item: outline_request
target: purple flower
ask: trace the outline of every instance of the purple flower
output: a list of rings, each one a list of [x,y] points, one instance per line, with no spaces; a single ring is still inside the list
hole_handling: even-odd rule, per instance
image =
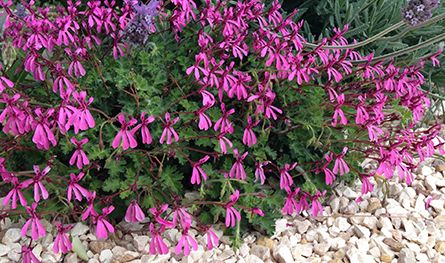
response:
[[[43,199],[48,199],[49,195],[45,187],[42,182],[42,181],[47,174],[48,174],[51,169],[48,165],[43,171],[40,171],[40,169],[38,165],[34,165],[33,167],[35,175],[32,179],[28,179],[23,182],[23,187],[27,187],[32,184],[34,184],[34,198],[35,202],[39,202],[40,200],[40,194],[42,195]]]
[[[296,197],[300,190],[300,188],[297,188],[293,191],[289,190],[291,189],[286,189],[287,193],[287,197],[286,197],[284,205],[282,209],[283,216],[284,215],[289,215],[291,216],[294,212],[295,211],[296,213],[300,212],[300,207],[296,200]]]
[[[154,121],[155,119],[155,117],[151,115],[146,118],[145,116],[146,114],[147,113],[143,112],[141,114],[140,120],[141,118],[141,126],[142,142],[145,144],[151,144],[152,142],[152,137],[148,128],[148,125]]]
[[[197,162],[193,164],[193,167],[191,181],[192,184],[201,184],[201,175],[205,182],[206,179],[207,181],[207,176],[205,172],[201,167],[210,157],[211,156],[206,155]]]
[[[122,145],[123,150],[127,150],[129,148],[134,148],[137,146],[137,142],[135,138],[134,137],[135,129],[130,130],[131,126],[135,125],[138,121],[136,119],[132,118],[127,122],[124,115],[121,112],[117,117],[120,124],[121,124],[121,128],[120,130],[114,139],[112,143],[112,147],[116,149],[117,148],[121,145]]]
[[[81,171],[77,177],[74,173],[70,173],[70,181],[67,190],[67,198],[70,203],[72,197],[72,193],[74,192],[75,198],[76,200],[81,201],[82,200],[82,196],[86,198],[90,197],[89,191],[84,188],[77,183],[83,178],[85,174]]]
[[[207,233],[206,231],[207,241],[207,246],[208,250],[210,250],[219,245],[219,239],[218,237],[211,228],[208,228]]]
[[[173,224],[176,225],[178,221],[182,229],[190,228],[190,227],[192,223],[192,216],[187,212],[186,208],[182,207],[177,207],[173,212],[172,217],[173,215]]]
[[[177,143],[179,140],[179,136],[176,132],[172,126],[178,122],[179,121],[179,117],[174,118],[176,119],[171,120],[170,117],[170,115],[167,111],[167,113],[165,113],[165,120],[164,129],[160,139],[160,143],[163,144],[166,138],[166,141],[167,145],[171,144],[172,142],[172,135]]]
[[[168,206],[168,204],[165,204],[161,206],[159,210],[155,207],[149,209],[149,212],[155,217],[155,221],[160,224],[166,227],[166,228],[170,228],[174,227],[175,224],[172,222],[165,219],[161,217],[162,213],[163,213],[167,210]]]
[[[246,178],[246,173],[243,167],[242,162],[247,156],[249,152],[245,152],[242,156],[240,155],[239,154],[237,149],[233,149],[234,152],[236,160],[231,169],[229,173],[229,177],[231,178],[235,178],[241,180],[245,180]]]
[[[289,172],[290,171],[294,169],[297,165],[297,163],[293,163],[295,164],[285,164],[283,168],[280,169],[280,189],[290,189],[290,186],[293,185],[293,181],[292,177]]]
[[[21,250],[22,256],[22,262],[25,263],[41,263],[41,261],[39,261],[37,257],[33,254],[32,249],[31,247],[27,246],[22,246]]]
[[[230,200],[225,206],[226,212],[226,216],[225,223],[226,227],[233,227],[236,225],[236,221],[240,221],[241,220],[241,216],[240,214],[233,206],[237,201],[239,198],[239,191],[237,190],[230,196]]]
[[[142,210],[138,204],[136,200],[132,200],[130,204],[127,209],[125,216],[125,221],[132,223],[140,222],[144,220],[145,219],[145,215]]]
[[[73,226],[74,225],[69,225],[65,226],[61,223],[56,221],[55,225],[57,230],[57,234],[55,239],[54,241],[53,252],[56,253],[65,253],[71,250],[72,249],[72,245],[67,234],[65,233],[68,232]]]
[[[54,109],[49,109],[43,114],[41,108],[35,109],[35,113],[39,119],[36,122],[36,126],[32,140],[36,145],[38,149],[43,149],[48,150],[50,147],[50,142],[55,147],[57,143],[55,136],[50,128],[50,123],[49,118],[54,114]]]
[[[79,141],[74,137],[69,141],[76,146],[76,149],[69,162],[70,165],[74,165],[75,162],[78,168],[78,169],[82,169],[83,166],[89,164],[89,161],[87,156],[83,150],[83,145],[84,145],[89,142],[88,138],[85,138]]]
[[[255,164],[256,168],[255,173],[255,183],[258,179],[258,178],[260,179],[260,183],[262,186],[265,182],[265,177],[264,170],[263,166],[264,166],[270,163],[269,161],[264,161],[266,162],[256,162]]]
[[[341,176],[347,173],[349,173],[349,168],[347,164],[344,160],[343,158],[347,152],[348,151],[348,147],[344,147],[342,153],[338,155],[335,161],[334,167],[332,171],[333,171],[334,174],[337,174]]]
[[[244,131],[243,138],[243,143],[246,145],[250,147],[256,144],[257,143],[257,139],[255,134],[252,129],[253,129],[253,127],[257,126],[259,122],[259,120],[253,122],[251,117],[249,115],[248,117],[248,124]]]
[[[178,243],[175,248],[175,252],[177,255],[181,254],[182,249],[183,251],[184,256],[188,256],[190,253],[190,246],[195,252],[198,248],[198,245],[195,239],[188,234],[188,228],[187,228],[185,229],[184,229],[181,237]]]
[[[158,253],[162,255],[166,254],[170,251],[169,250],[167,246],[163,240],[161,236],[161,233],[165,231],[165,226],[163,225],[160,226],[159,230],[155,228],[153,223],[150,223],[149,230],[150,230],[151,238],[149,250],[150,255],[155,255]]]
[[[96,237],[99,239],[104,239],[108,238],[108,233],[114,233],[114,228],[111,223],[110,223],[106,220],[106,216],[107,216],[114,210],[114,206],[110,206],[102,209],[102,214],[98,215],[96,215],[93,219],[93,221],[96,225]]]
[[[27,213],[32,217],[28,219],[24,225],[21,230],[21,234],[22,236],[26,236],[26,234],[30,226],[31,226],[31,238],[34,240],[40,239],[38,238],[43,237],[47,234],[46,233],[45,229],[43,226],[40,221],[40,219],[36,213],[37,203],[33,203],[30,208],[28,205],[26,208]]]
[[[88,108],[94,100],[93,96],[87,99],[87,94],[85,91],[77,92],[75,91],[71,94],[77,103],[79,108],[76,108],[72,106],[68,106],[73,112],[69,119],[67,126],[70,127],[72,124],[74,127],[74,132],[77,134],[80,130],[84,131],[95,127],[95,121],[90,112]]]
[[[14,186],[12,190],[10,190],[10,191],[3,200],[2,202],[3,206],[7,206],[11,201],[12,199],[12,206],[11,204],[12,209],[16,209],[17,207],[17,199],[19,199],[20,203],[23,207],[24,206],[28,205],[26,199],[21,191],[24,187],[25,188],[24,184],[19,182],[17,177],[13,176],[10,181],[13,185]]]

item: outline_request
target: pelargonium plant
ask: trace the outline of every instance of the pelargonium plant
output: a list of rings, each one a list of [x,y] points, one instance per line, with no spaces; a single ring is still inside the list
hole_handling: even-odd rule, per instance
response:
[[[375,59],[372,54],[363,54],[348,47],[350,41],[344,36],[349,27],[334,29],[331,36],[309,46],[301,31],[303,22],[295,19],[297,12],[284,13],[278,1],[267,3],[257,0],[238,1],[182,0],[140,2],[129,0],[120,5],[113,0],[67,1],[66,6],[38,7],[32,1],[14,5],[11,0],[2,0],[4,22],[1,46],[10,56],[3,58],[0,81],[2,134],[0,138],[2,189],[6,191],[1,212],[3,218],[23,216],[26,220],[21,233],[32,241],[43,237],[48,232],[40,221],[44,218],[53,221],[57,229],[53,251],[65,253],[72,248],[68,233],[73,222],[84,221],[94,226],[97,238],[106,238],[115,232],[115,223],[124,218],[127,222],[144,224],[151,237],[148,254],[166,254],[169,250],[162,237],[166,230],[176,228],[183,234],[174,248],[174,253],[187,255],[198,247],[193,232],[206,233],[208,250],[218,245],[219,240],[211,225],[221,220],[238,242],[241,228],[249,225],[272,231],[273,217],[306,213],[315,216],[322,214],[322,203],[334,182],[342,178],[347,181],[361,180],[363,195],[373,190],[376,180],[386,180],[396,176],[408,184],[413,181],[414,158],[424,159],[444,150],[442,141],[438,140],[439,124],[422,131],[415,128],[430,101],[421,88],[424,80],[421,70],[429,59],[437,66],[440,51],[422,59],[417,64],[401,66],[393,59]],[[23,262],[37,262],[30,243],[23,246]],[[379,167],[369,172],[359,165],[366,157],[375,160]]]

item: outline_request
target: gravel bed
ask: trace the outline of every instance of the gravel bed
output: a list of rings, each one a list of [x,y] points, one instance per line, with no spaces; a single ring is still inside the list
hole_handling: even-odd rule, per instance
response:
[[[54,226],[43,220],[49,234],[36,242],[33,252],[43,263],[64,262],[112,263],[181,262],[249,263],[272,262],[288,263],[293,262],[328,262],[333,263],[350,262],[354,263],[391,262],[405,263],[418,262],[445,262],[445,162],[428,159],[425,164],[417,170],[415,182],[410,186],[393,180],[386,185],[387,195],[383,193],[383,187],[377,187],[373,193],[366,196],[357,204],[356,199],[360,193],[360,185],[349,187],[341,184],[335,187],[335,192],[328,201],[322,216],[315,218],[304,214],[285,218],[276,221],[275,234],[271,237],[262,236],[258,233],[250,233],[243,238],[244,242],[236,252],[229,245],[229,238],[222,235],[222,231],[216,231],[221,241],[219,247],[210,252],[205,249],[206,237],[194,233],[200,245],[198,249],[186,257],[175,255],[172,248],[169,254],[161,256],[148,256],[148,246],[150,239],[142,229],[142,225],[123,223],[119,224],[115,235],[104,241],[96,240],[89,227],[81,223],[76,224],[70,233],[73,240],[77,240],[85,250],[83,254],[70,253],[66,255],[54,254],[52,250],[54,235]],[[21,262],[20,254],[21,244],[29,244],[29,238],[20,236],[20,229],[22,222],[14,223],[7,219],[0,223],[0,263],[13,262]],[[181,234],[176,230],[167,230],[165,237],[167,245],[176,243]]]

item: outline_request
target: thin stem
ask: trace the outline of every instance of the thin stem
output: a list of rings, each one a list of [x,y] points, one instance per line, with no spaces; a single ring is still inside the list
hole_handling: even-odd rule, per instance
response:
[[[386,59],[404,55],[426,47],[431,45],[444,39],[445,39],[445,33],[444,33],[434,37],[429,40],[407,48],[400,50],[384,55],[373,58],[372,61],[373,62],[381,61]],[[357,64],[366,63],[370,61],[366,60],[354,60],[350,63]]]
[[[364,46],[372,42],[377,40],[381,37],[399,28],[405,24],[403,21],[401,21],[391,26],[377,34],[361,42],[354,44],[339,46],[324,45],[323,48],[326,49],[352,49]],[[312,48],[316,48],[320,46],[319,45],[311,43],[304,43],[304,46]]]

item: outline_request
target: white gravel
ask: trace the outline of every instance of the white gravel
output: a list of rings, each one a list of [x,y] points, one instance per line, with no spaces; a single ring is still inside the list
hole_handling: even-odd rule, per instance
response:
[[[417,172],[416,179],[411,186],[395,181],[388,182],[389,195],[385,196],[381,188],[377,188],[372,195],[368,194],[361,203],[356,203],[355,198],[360,194],[360,185],[348,187],[341,184],[335,187],[335,192],[328,201],[322,216],[315,218],[307,215],[298,215],[281,219],[276,221],[276,233],[271,237],[265,237],[257,233],[250,233],[243,238],[244,242],[238,251],[234,251],[229,245],[229,238],[222,235],[220,247],[212,251],[205,250],[205,237],[197,235],[200,244],[198,250],[186,257],[178,256],[171,252],[167,255],[159,256],[148,256],[149,236],[135,233],[124,235],[119,229],[110,241],[98,241],[87,226],[79,223],[71,230],[72,237],[78,238],[85,248],[89,263],[110,263],[181,262],[250,263],[273,262],[287,263],[292,262],[327,262],[332,263],[349,262],[353,263],[392,262],[402,263],[419,262],[445,262],[445,162],[429,160]],[[13,262],[20,262],[20,254],[21,244],[29,242],[29,239],[20,237],[20,225],[7,219],[0,223],[0,263]],[[81,261],[74,252],[64,256],[52,253],[53,234],[48,235],[34,244],[34,254],[45,263],[62,262],[72,263]],[[168,230],[165,235],[166,243],[175,244],[181,234],[176,230]],[[121,229],[129,230],[141,234],[141,226],[122,222]],[[430,208],[425,207],[426,198],[431,198]],[[216,231],[221,237],[222,231]]]

